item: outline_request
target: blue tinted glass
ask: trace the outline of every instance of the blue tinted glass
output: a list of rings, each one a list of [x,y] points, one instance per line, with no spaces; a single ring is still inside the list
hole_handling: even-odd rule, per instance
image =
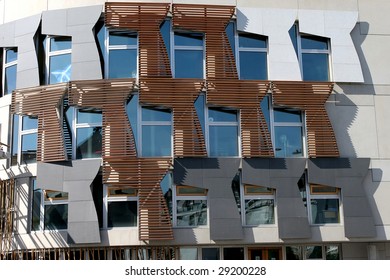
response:
[[[33,133],[31,134],[27,134],[22,136],[22,148],[21,159],[21,163],[32,163],[36,162],[37,141],[37,133]]]
[[[199,121],[200,122],[203,134],[205,133],[205,123],[204,108],[205,110],[204,103],[204,95],[199,95],[195,102],[195,107]]]
[[[137,130],[138,116],[137,112],[138,104],[138,95],[133,95],[128,103],[127,102],[126,109],[127,115],[129,120],[134,137],[136,144],[137,149],[138,147],[138,135]]]
[[[269,101],[269,97],[267,96],[265,96],[261,102],[260,105],[261,109],[267,124],[269,130],[270,126],[270,116]]]
[[[296,55],[298,55],[297,38],[297,28],[295,24],[290,28],[289,32],[290,38],[294,47],[294,49],[296,53]]]
[[[302,49],[308,49],[327,50],[328,48],[328,39],[326,38],[310,36],[310,37],[301,36],[301,43]]]
[[[50,51],[57,51],[71,49],[71,38],[67,37],[51,37],[50,40]]]
[[[110,46],[113,45],[137,45],[137,34],[130,34],[122,32],[110,32],[109,38],[109,42]]]
[[[339,223],[339,200],[337,199],[311,199],[312,221],[315,224]]]
[[[171,126],[163,125],[142,125],[142,156],[149,157],[171,156]]]
[[[8,67],[5,68],[5,73],[4,90],[4,94],[10,94],[16,87],[16,78],[17,66],[15,65]]]
[[[19,129],[19,115],[13,115],[13,129],[12,140],[11,161],[11,165],[16,165],[17,163],[18,147]]]
[[[275,134],[275,156],[284,158],[287,157],[302,157],[303,155],[302,131],[301,127],[280,127],[278,126],[274,128]]]
[[[229,22],[225,30],[226,33],[231,47],[234,55],[235,57],[235,27],[233,22]]]
[[[44,228],[47,230],[58,230],[67,229],[68,215],[68,205],[66,204],[61,204],[57,205],[45,205]]]
[[[142,109],[142,121],[171,121],[171,114],[170,110],[166,109],[161,109],[144,107]]]
[[[210,157],[219,157],[238,156],[238,130],[237,126],[209,126],[209,139],[210,153]]]
[[[196,78],[203,79],[203,51],[199,50],[175,50],[175,78]]]
[[[169,214],[172,220],[172,207],[173,209],[172,202],[172,178],[171,173],[167,173],[169,174],[166,174],[160,184],[160,186],[168,208]]]
[[[178,46],[203,46],[203,34],[195,33],[175,33],[174,39],[175,41],[175,45]]]
[[[127,50],[110,50],[109,57],[109,78],[136,78],[137,72],[137,52],[134,48],[134,50],[125,49]]]
[[[22,126],[22,130],[37,129],[38,125],[38,119],[36,117],[24,116],[23,117]]]
[[[299,111],[295,111],[283,109],[274,108],[274,121],[277,122],[286,122],[299,123],[302,121],[301,118],[301,112]]]
[[[6,52],[6,59],[5,63],[9,63],[13,61],[17,60],[17,50],[15,49],[7,49]]]
[[[209,122],[237,122],[237,111],[231,110],[226,110],[218,108],[209,108]]]
[[[77,144],[76,151],[76,159],[91,158],[98,158],[102,156],[102,127],[94,127],[92,128],[78,128],[76,134],[77,132],[76,146]]]
[[[240,51],[240,79],[251,80],[267,80],[267,54],[264,52],[254,52]]]
[[[90,110],[85,110],[79,109],[77,112],[77,123],[83,123],[94,124],[92,123],[101,124],[102,122],[102,114],[100,111]]]
[[[169,20],[165,20],[161,26],[160,29],[160,31],[162,35],[167,52],[169,57],[170,57],[170,31],[171,21]]]
[[[64,55],[60,55],[52,56],[50,58],[50,69],[49,84],[52,84],[66,82],[70,80],[71,74],[71,54],[62,54]]]
[[[119,201],[117,202],[109,202],[108,204],[107,227],[133,227],[137,226],[137,201]]]
[[[306,81],[327,81],[329,80],[328,69],[328,55],[326,54],[302,54],[303,74],[303,79]]]
[[[239,47],[252,48],[266,48],[267,46],[266,42],[266,38],[262,36],[251,34],[240,34],[239,37]]]

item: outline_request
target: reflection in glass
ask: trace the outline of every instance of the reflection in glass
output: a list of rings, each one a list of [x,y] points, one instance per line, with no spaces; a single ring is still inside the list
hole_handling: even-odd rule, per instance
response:
[[[136,46],[137,44],[137,34],[130,34],[126,32],[114,31],[110,31],[109,42],[110,46],[114,45],[131,46]]]
[[[54,51],[58,51],[71,49],[71,38],[69,37],[51,37],[50,40],[50,52]]]
[[[142,110],[142,121],[171,121],[171,114],[170,110],[166,109],[162,109],[154,108],[143,107]]]
[[[89,127],[87,128],[78,128],[76,132],[77,133],[76,148],[76,157],[77,159],[101,157],[102,149],[102,127]]]
[[[306,246],[306,259],[322,259],[322,246]]]
[[[45,208],[44,229],[47,230],[58,230],[67,229],[68,215],[68,205],[66,204],[57,204],[53,205],[46,205]]]
[[[286,246],[286,260],[302,260],[302,247],[300,246]]]
[[[307,37],[305,36],[301,36],[301,43],[302,49],[308,49],[323,50],[327,50],[328,48],[328,39],[326,38],[314,36]]]
[[[209,127],[209,135],[210,157],[226,156],[224,157],[233,156],[238,156],[238,130],[237,126],[213,126],[215,125]]]
[[[175,50],[175,78],[196,78],[203,79],[203,50]]]
[[[301,127],[291,126],[278,126],[274,128],[275,134],[275,157],[303,157],[303,144],[302,131]]]
[[[175,33],[174,38],[176,47],[177,46],[203,46],[203,35],[198,33]]]
[[[133,227],[137,226],[137,201],[119,201],[115,202],[108,202],[108,227]]]
[[[240,34],[239,37],[239,47],[250,48],[267,48],[266,39],[265,37],[253,34]]]
[[[294,110],[289,110],[277,108],[275,108],[274,111],[274,121],[277,122],[283,122],[296,123],[300,123],[302,122],[301,113],[300,111]]]
[[[87,110],[79,109],[77,112],[77,122],[78,124],[82,123],[93,124],[101,124],[102,122],[102,115],[101,111],[95,110]]]
[[[142,125],[142,156],[148,157],[157,156],[155,157],[164,156],[171,156],[171,125]]]
[[[24,163],[32,163],[36,162],[37,142],[37,133],[30,133],[32,134],[28,134],[22,135],[22,145],[21,162]]]
[[[179,250],[180,260],[196,260],[199,258],[197,257],[198,253],[197,248],[186,248],[181,247]]]
[[[340,258],[340,250],[339,246],[335,245],[327,245],[329,246],[325,246],[326,258],[326,260],[339,260]]]
[[[328,55],[326,54],[310,53],[303,53],[302,56],[303,78],[306,81],[327,81],[329,80],[329,76],[328,69],[329,69],[328,62]]]
[[[4,87],[4,94],[10,94],[16,87],[16,77],[17,65],[13,65],[8,67],[7,68],[6,66],[4,76],[5,74]]]
[[[177,226],[199,226],[207,224],[207,200],[177,200]]]
[[[313,199],[312,197],[311,201],[312,217],[312,222],[315,224],[339,223],[339,200],[337,199]]]
[[[8,49],[7,48],[6,53],[5,63],[9,63],[17,60],[17,49]]]
[[[232,110],[227,110],[220,108],[209,108],[209,122],[237,122],[237,112]]]
[[[49,84],[53,84],[58,83],[67,82],[70,80],[71,74],[71,54],[61,54],[63,55],[58,55],[50,56],[50,60],[49,62],[50,68],[49,73],[50,71],[49,80]]]
[[[219,260],[220,258],[220,252],[219,248],[202,248],[202,260]]]
[[[240,79],[247,80],[267,80],[267,52],[256,52],[240,51]]]
[[[109,59],[109,78],[136,78],[137,74],[137,49],[121,49],[119,50],[110,50]]]
[[[250,225],[252,226],[256,225],[269,224],[274,224],[274,199],[245,199],[245,217],[246,225]]]
[[[38,125],[38,119],[36,117],[24,116],[23,115],[22,122],[22,130],[24,130],[37,129]]]

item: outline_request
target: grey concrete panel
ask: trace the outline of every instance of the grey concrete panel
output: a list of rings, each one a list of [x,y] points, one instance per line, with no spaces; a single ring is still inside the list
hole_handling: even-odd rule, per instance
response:
[[[200,158],[183,158],[179,159],[175,159],[174,164],[173,180],[176,185],[185,185],[194,186],[202,188],[203,186],[203,180],[202,159]]]
[[[366,192],[362,186],[362,178],[356,177],[337,177],[336,180],[336,186],[340,187],[341,185],[342,189],[342,196],[345,197],[363,197],[367,195]]]
[[[371,213],[370,207],[368,203],[368,200],[364,197],[343,197],[343,206],[344,216],[349,219],[352,217],[368,217],[372,216]]]
[[[68,223],[68,243],[81,244],[101,243],[100,235],[100,231],[92,231],[89,229],[94,228],[99,228],[99,226],[98,222],[72,222]]]
[[[210,238],[213,240],[232,240],[243,239],[244,237],[240,219],[210,219],[210,225],[214,225],[210,228]]]
[[[17,67],[18,72],[23,72],[21,71],[32,69],[36,70],[37,68],[37,57],[35,50],[31,50],[33,51],[24,52],[22,53],[18,52],[18,61],[23,62],[24,63],[18,63]]]
[[[63,165],[58,164],[54,164],[39,162],[37,162],[37,180],[36,182],[38,187],[44,189],[48,189],[60,191],[63,191],[64,172],[64,168]]]
[[[54,35],[69,36],[67,32],[67,11],[66,9],[62,9],[60,10],[55,10],[43,11],[42,16],[42,34],[50,35]]]
[[[68,9],[67,18],[68,26],[75,25],[89,25],[93,24],[94,25],[101,15],[103,11],[103,5],[98,5],[94,6],[80,7]]]
[[[78,181],[64,181],[63,186],[63,191],[68,192],[72,196],[68,198],[72,200],[73,201],[90,201],[92,197],[91,188],[89,187],[90,188],[86,187],[91,185],[91,181],[89,180],[82,180]]]
[[[291,177],[296,177],[300,178],[304,171],[305,170],[306,160],[305,158],[291,158],[279,159],[273,158],[275,159],[270,159],[270,176],[279,178],[284,177],[290,178]]]
[[[73,43],[72,46],[72,62],[76,63],[92,61],[96,61],[96,56],[98,56],[98,53],[96,48],[96,44],[93,40],[93,42],[81,43]]]
[[[242,164],[242,182],[245,184],[249,184],[261,186],[270,186],[270,174],[269,169],[270,163],[270,159],[264,159],[260,158],[258,159],[252,158],[250,159],[243,159]]]
[[[344,223],[345,225],[345,236],[348,238],[361,238],[374,237],[377,235],[375,226],[372,218],[370,217],[350,217],[349,219],[345,219]]]
[[[206,180],[205,178],[205,183],[204,188],[205,188],[209,189],[209,193],[211,193],[213,197],[213,198],[220,199],[230,199],[233,197],[232,184],[232,178],[207,178]]]
[[[303,203],[301,198],[284,198],[278,197],[277,199],[278,213],[278,217],[281,218],[285,218],[290,217],[292,218],[297,217],[301,217],[306,219],[307,220],[308,219],[306,210],[302,205]],[[283,211],[279,211],[279,209],[282,204],[283,206]]]
[[[82,80],[97,79],[101,79],[102,77],[102,72],[100,62],[100,60],[94,60],[96,61],[82,62],[76,62],[72,63],[72,70],[71,77],[72,75],[72,80]]]
[[[210,208],[210,219],[225,219],[228,217],[238,219],[240,219],[240,215],[237,207],[235,203],[233,204],[231,199],[220,199],[222,198],[215,199],[211,199],[211,197],[208,201],[209,206],[213,206],[211,207]]]
[[[20,72],[18,67],[17,70],[17,88],[25,88],[39,85],[39,75],[38,68],[34,68],[21,71]],[[18,66],[19,67],[19,63]]]
[[[93,222],[97,221],[97,216],[95,206],[93,202],[94,201],[75,201],[69,200],[68,207],[68,219],[71,223],[76,222]]]
[[[32,16],[28,17],[15,21],[15,37],[17,37],[25,35],[35,35],[36,32],[39,26],[41,19],[41,14],[39,14]]]
[[[72,181],[89,180],[92,184],[92,181],[95,177],[99,169],[101,164],[101,160],[99,159],[89,159],[87,160],[76,160],[72,161],[72,167],[65,167],[64,174],[64,180],[67,181]]]
[[[67,34],[77,34],[77,44],[86,43],[91,43],[95,42],[95,38],[93,33],[91,31],[91,25],[75,25],[69,26],[68,24],[67,29]]]
[[[276,188],[278,197],[293,198],[301,197],[300,196],[300,191],[299,193],[298,183],[297,185],[299,178],[297,177],[291,177],[289,178],[271,178],[270,183],[271,181],[270,185],[272,188]]]
[[[9,23],[8,23],[0,25],[0,47],[14,47],[15,45],[15,22],[11,22]]]
[[[279,237],[282,239],[297,239],[310,238],[311,236],[311,230],[309,226],[307,218],[299,217],[286,217],[284,218],[279,218],[278,221],[279,233]]]
[[[220,178],[227,177],[233,179],[236,174],[239,170],[240,160],[239,158],[204,158],[202,162],[203,168],[203,174],[204,178],[217,178],[222,177]]]

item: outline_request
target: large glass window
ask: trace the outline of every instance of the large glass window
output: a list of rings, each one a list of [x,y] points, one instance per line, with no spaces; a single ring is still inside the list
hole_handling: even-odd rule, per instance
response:
[[[341,258],[340,246],[336,244],[327,244],[325,245],[309,245],[305,246],[297,245],[286,246],[286,259],[288,260],[317,259],[336,260],[340,260]]]
[[[31,116],[25,116],[13,115],[13,129],[12,152],[11,164],[15,165],[18,163],[25,164],[32,163],[36,162],[37,146],[37,136],[38,118]]]
[[[238,35],[239,49],[239,66],[240,79],[251,80],[266,80],[268,76],[267,73],[267,42],[266,37],[261,36],[253,34],[242,34],[244,33]]]
[[[205,189],[187,186],[176,186],[176,194],[175,196],[176,202],[175,206],[176,210],[176,225],[182,227],[190,227],[203,226],[207,225],[207,190]]]
[[[137,226],[138,209],[137,196],[137,190],[132,188],[107,187],[106,190],[107,193],[106,198],[106,207],[107,211],[106,218],[106,227],[110,228],[113,227],[133,227]]]
[[[208,114],[208,120],[207,124],[208,130],[208,149],[210,157],[230,157],[239,155],[239,127],[238,114],[236,110],[225,109],[221,108],[208,108],[207,112]]]
[[[254,226],[269,224],[275,224],[274,203],[274,190],[270,188],[263,187],[251,185],[244,185],[243,190],[243,197],[244,199],[243,204],[245,207],[245,214],[243,217],[245,225]]]
[[[204,76],[204,47],[203,34],[197,33],[190,33],[174,32],[174,76],[177,78],[197,78],[202,79]]]
[[[12,92],[16,87],[17,62],[17,49],[15,48],[5,48],[3,54],[3,62],[4,60],[2,72],[3,74],[2,81],[3,95],[6,95],[12,93]]]
[[[72,45],[70,37],[53,37],[49,36],[46,40],[46,45],[47,55],[46,59],[47,71],[47,83],[50,84],[60,83],[69,81],[71,78],[71,49]]]

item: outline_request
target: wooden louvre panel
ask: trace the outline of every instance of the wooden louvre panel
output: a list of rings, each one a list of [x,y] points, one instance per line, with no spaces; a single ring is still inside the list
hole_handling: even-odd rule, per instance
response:
[[[216,79],[220,78],[225,79],[237,79],[238,77],[235,60],[225,29],[234,14],[235,6],[199,5],[173,4],[173,27],[190,31],[205,33],[206,57],[206,78]]]
[[[42,86],[23,89],[15,90],[12,96],[11,112],[14,114],[37,116],[38,120],[37,154],[37,161],[46,162],[64,161],[67,160],[67,155],[65,149],[62,122],[60,118],[59,110],[64,96],[67,90],[67,83],[61,83],[59,84]]]
[[[270,157],[274,156],[271,137],[264,115],[260,108],[260,103],[266,94],[269,87],[268,82],[260,81],[247,81],[235,80],[208,80],[207,85],[207,104],[239,109],[240,110],[241,124],[241,135],[242,157]]]
[[[278,106],[283,106],[300,109],[305,111],[306,115],[307,140],[308,146],[308,153],[309,157],[339,157],[339,152],[335,136],[332,126],[325,108],[325,104],[333,89],[333,83],[327,82],[290,82],[278,81],[273,83],[273,103]]]
[[[202,90],[203,82],[195,79],[165,79],[167,78],[157,79],[154,78],[150,79],[145,78],[140,81],[140,103],[158,106],[162,106],[168,108],[172,108],[174,136],[174,155],[177,157],[190,157],[207,156],[204,137],[199,119],[195,110],[194,103]]]
[[[14,219],[14,207],[15,185],[15,179],[10,179],[8,180],[0,180],[0,261],[7,252],[11,250],[12,242],[13,231]]]
[[[107,28],[127,29],[138,32],[138,45],[139,77],[172,77],[169,58],[167,52],[163,38],[160,31],[160,26],[167,16],[170,6],[168,3],[134,3],[112,2],[107,2],[105,5],[105,24]]]

